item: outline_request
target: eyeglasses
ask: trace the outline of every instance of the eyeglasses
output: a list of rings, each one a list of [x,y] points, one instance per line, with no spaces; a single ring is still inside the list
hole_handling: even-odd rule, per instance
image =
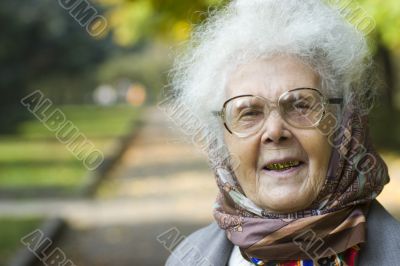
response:
[[[213,114],[222,118],[225,127],[231,134],[235,134],[239,137],[246,137],[256,133],[263,127],[266,119],[269,115],[274,107],[278,109],[280,116],[290,125],[297,128],[310,128],[318,126],[325,116],[326,110],[328,104],[342,104],[343,98],[327,98],[318,90],[314,88],[297,88],[285,92],[279,96],[277,103],[271,101],[263,97],[254,95],[241,95],[229,99],[224,103],[221,111],[212,111]]]

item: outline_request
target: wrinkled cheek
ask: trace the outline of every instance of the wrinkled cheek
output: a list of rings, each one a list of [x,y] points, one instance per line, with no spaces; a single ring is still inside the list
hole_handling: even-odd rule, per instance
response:
[[[310,194],[315,197],[320,191],[325,181],[326,176],[326,172],[323,166],[317,163],[315,164],[311,164],[306,174],[307,176],[306,185],[304,189],[304,192],[308,192]]]
[[[228,150],[230,154],[230,158],[234,161],[232,166],[235,174],[240,185],[243,189],[248,191],[250,190],[254,191],[254,187],[256,180],[255,174],[255,170],[257,166],[258,153],[257,144],[253,139],[247,139],[247,140],[235,138],[230,135],[225,135],[225,142],[227,145]]]
[[[254,159],[249,156],[245,156],[241,155],[243,156],[239,156],[240,161],[240,165],[235,172],[235,173],[240,184],[243,189],[248,192],[255,192],[256,190],[257,179],[256,178],[256,169],[254,166],[253,160]]]

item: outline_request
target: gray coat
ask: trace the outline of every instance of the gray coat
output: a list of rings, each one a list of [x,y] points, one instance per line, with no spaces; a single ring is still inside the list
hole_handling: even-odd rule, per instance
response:
[[[367,220],[367,242],[361,249],[359,261],[359,266],[400,266],[400,223],[391,216],[376,199],[372,204]],[[166,266],[179,266],[183,265],[200,266],[226,266],[229,260],[233,245],[226,237],[225,232],[219,228],[215,222],[193,233],[180,243],[167,260]]]

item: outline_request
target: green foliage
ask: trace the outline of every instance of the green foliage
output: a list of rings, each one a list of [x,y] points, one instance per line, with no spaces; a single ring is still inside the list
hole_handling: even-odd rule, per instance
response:
[[[360,3],[361,5],[371,17],[375,19],[376,23],[376,30],[375,34],[376,38],[380,38],[384,45],[389,48],[393,51],[398,51],[400,48],[400,36],[399,32],[400,26],[400,2],[397,0],[387,0],[383,1],[377,0],[361,0]]]
[[[185,40],[190,32],[192,23],[198,23],[205,19],[207,10],[211,8],[216,8],[229,1],[226,0],[193,0],[193,1],[179,0],[97,0],[109,11],[107,16],[110,21],[111,28],[113,29],[113,38],[118,44],[126,46],[134,44],[140,40],[160,37],[164,40],[173,41],[180,41]]]
[[[371,126],[370,130],[372,139],[374,144],[381,149],[389,151],[398,152],[400,148],[400,111],[396,110],[390,109],[388,105],[384,104],[382,100],[380,100],[370,113],[370,119],[369,123]],[[384,130],[389,129],[391,130]]]
[[[21,238],[30,233],[39,227],[41,222],[41,219],[35,217],[17,218],[4,218],[4,217],[0,219],[1,228],[0,226],[0,265],[4,265],[8,262],[18,249],[24,247],[20,241]]]
[[[171,64],[171,58],[169,54],[170,52],[164,45],[158,44],[154,44],[145,47],[145,48],[139,51],[129,53],[119,54],[111,58],[107,61],[99,66],[97,70],[97,82],[115,85],[122,79],[127,79],[133,82],[137,82],[142,84],[146,87],[148,99],[149,102],[154,102],[161,89],[166,83],[166,75]]]
[[[364,33],[374,40],[382,43],[386,47],[387,47],[393,51],[399,50],[400,46],[400,35],[398,34],[400,26],[400,2],[396,0],[388,0],[384,1],[378,0],[360,0],[356,1],[352,0],[324,0],[329,4],[338,9],[344,18],[361,30],[364,29]],[[376,46],[371,48],[376,49]],[[370,43],[374,45],[374,42]]]
[[[187,38],[193,23],[198,23],[207,17],[207,10],[220,7],[230,1],[227,0],[196,0],[192,1],[178,0],[98,0],[98,2],[107,8],[111,26],[113,30],[114,40],[121,45],[131,45],[142,39],[158,36],[171,40],[180,41]],[[400,36],[397,31],[400,27],[400,2],[397,0],[361,0],[357,1],[351,0],[324,0],[327,2],[343,10],[344,15],[350,20],[352,16],[361,16],[373,19],[376,24],[375,32],[370,36],[378,35],[387,46],[394,50],[398,50],[400,46]]]
[[[18,103],[22,97],[32,90],[40,89],[36,86],[43,86],[50,85],[49,90],[56,91],[68,90],[70,95],[74,92],[79,95],[83,91],[95,86],[89,75],[91,68],[105,59],[113,46],[110,39],[97,40],[92,38],[67,11],[62,8],[57,1],[43,0],[34,3],[26,0],[19,1],[9,0],[1,0],[0,5],[0,86],[2,93],[0,100],[0,112],[13,114],[9,116],[0,115],[0,132],[12,133],[15,129],[15,125],[20,121],[26,118],[26,114]],[[80,82],[69,82],[71,80]]]

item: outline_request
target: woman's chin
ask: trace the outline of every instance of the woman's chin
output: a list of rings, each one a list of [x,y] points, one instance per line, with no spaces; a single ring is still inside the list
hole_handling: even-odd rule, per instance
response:
[[[313,199],[311,196],[301,197],[298,196],[299,192],[298,191],[289,193],[291,192],[272,193],[268,195],[268,197],[263,196],[259,198],[258,203],[259,206],[265,209],[275,213],[289,213],[302,210],[309,206]]]

